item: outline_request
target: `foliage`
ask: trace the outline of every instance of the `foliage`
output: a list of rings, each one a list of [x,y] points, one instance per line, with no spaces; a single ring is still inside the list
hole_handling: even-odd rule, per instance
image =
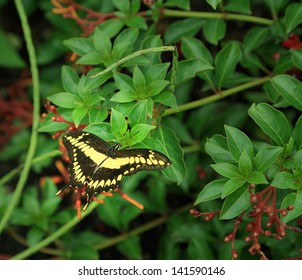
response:
[[[2,177],[0,181],[0,252],[2,258],[21,259],[27,258],[90,259],[210,259],[301,258],[298,251],[301,246],[302,183],[301,96],[302,45],[300,41],[302,4],[298,1],[216,0],[199,1],[157,0],[96,1],[48,0],[23,2],[16,0],[17,15],[9,2],[1,2],[4,27],[0,30],[1,44],[0,65],[3,70],[3,94],[0,98],[0,133]],[[121,185],[122,191],[146,207],[143,212],[116,194],[110,197],[97,196],[106,203],[92,202],[79,221],[73,207],[81,192],[71,187],[56,197],[57,190],[68,185],[67,162],[59,139],[62,133],[72,130],[86,130],[107,141],[121,143],[122,147],[147,147],[163,152],[170,158],[172,165],[161,172],[142,172],[124,179]],[[22,23],[17,31],[9,24],[18,15]],[[37,19],[39,24],[28,25],[31,19]],[[41,105],[45,105],[41,120],[39,110]],[[29,60],[24,54],[27,47]]]

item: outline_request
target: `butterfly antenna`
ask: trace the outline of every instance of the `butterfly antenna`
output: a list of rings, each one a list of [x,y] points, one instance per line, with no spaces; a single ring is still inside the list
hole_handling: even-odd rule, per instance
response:
[[[122,197],[124,199],[128,201],[135,206],[141,210],[145,209],[144,208],[144,206],[135,200],[130,197],[126,194],[118,189],[114,190],[119,193]]]

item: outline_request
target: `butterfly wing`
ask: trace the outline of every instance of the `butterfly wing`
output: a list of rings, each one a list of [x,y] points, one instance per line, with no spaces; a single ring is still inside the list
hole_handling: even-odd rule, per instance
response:
[[[120,163],[120,168],[123,175],[131,175],[136,173],[142,170],[160,170],[170,165],[171,165],[171,161],[163,154],[157,151],[149,149],[128,149],[124,150],[117,151],[115,155]]]
[[[112,191],[118,186],[123,177],[136,173],[141,170],[159,170],[165,168],[171,164],[170,160],[160,152],[148,149],[128,149],[119,151],[100,138],[88,132],[71,132],[64,135],[62,139],[64,145],[68,153],[71,162],[69,170],[70,178],[70,186],[79,188],[86,185],[87,202],[89,203],[91,199],[96,193]]]
[[[74,187],[81,187],[86,185],[86,193],[90,198],[95,194],[103,191],[107,192],[115,189],[123,177],[120,172],[118,160],[109,156],[111,147],[107,142],[88,132],[71,132],[64,135],[62,139],[64,145],[68,153],[71,162],[69,170],[70,178],[70,185]]]

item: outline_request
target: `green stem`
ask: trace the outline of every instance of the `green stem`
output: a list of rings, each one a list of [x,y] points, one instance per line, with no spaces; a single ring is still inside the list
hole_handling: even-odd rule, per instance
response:
[[[112,246],[132,236],[138,235],[154,228],[166,222],[171,216],[172,215],[164,215],[145,224],[130,231],[104,241],[98,245],[95,246],[94,249],[99,250],[101,250]],[[192,209],[192,204],[189,204],[177,209],[171,214],[176,215],[177,215],[189,210],[191,207]]]
[[[79,220],[77,216],[74,217],[74,218],[70,220],[67,224],[64,225],[51,235],[35,245],[12,257],[11,259],[14,260],[19,260],[24,259],[35,253],[40,250],[40,249],[45,247],[57,239],[64,234],[82,220]],[[85,212],[82,212],[82,219],[84,218],[92,212],[99,204],[98,202],[94,201],[93,201]],[[99,196],[101,197],[97,197],[100,199],[104,199],[103,195]]]
[[[115,68],[123,64],[129,60],[139,56],[151,53],[161,52],[168,51],[175,51],[175,46],[161,46],[163,47],[159,47],[144,49],[137,51],[121,59],[117,62],[111,65],[104,70],[94,75],[89,78],[95,78],[105,74],[109,72]]]
[[[0,234],[6,226],[21,196],[21,194],[27,180],[31,165],[37,145],[37,132],[39,123],[40,111],[39,81],[39,77],[36,58],[34,45],[33,45],[31,33],[24,8],[21,0],[15,0],[15,4],[19,15],[23,31],[29,57],[33,86],[33,117],[32,130],[28,152],[25,161],[24,167],[22,170],[21,174],[11,201],[9,205],[4,214],[0,223]]]
[[[50,236],[37,244],[20,253],[16,255],[11,258],[13,260],[19,260],[24,259],[35,253],[48,245],[57,239],[64,234],[78,223],[81,222],[76,215],[73,219],[63,226]],[[105,241],[98,245],[96,245],[94,249],[101,250],[114,245],[124,240],[130,236],[138,235],[155,227],[166,222],[170,216],[166,215],[161,217],[143,225],[133,230],[128,232],[109,239]],[[82,219],[91,213],[100,203],[93,201],[85,212],[82,213]],[[180,208],[173,212],[173,214],[180,214],[188,210],[192,207],[191,203]],[[105,199],[102,195],[97,198],[101,199]]]
[[[175,110],[170,108],[165,111],[163,115],[163,116],[167,116],[172,114],[197,108],[216,101],[224,98],[230,95],[232,95],[252,87],[258,86],[271,79],[271,76],[265,76],[265,77],[257,79],[253,81],[232,88],[227,90],[222,91],[216,94],[194,101],[181,105]]]
[[[24,168],[24,164],[20,164],[20,165],[9,172],[0,179],[0,186],[1,186],[8,182],[15,176]],[[53,150],[53,151],[46,153],[40,156],[35,158],[32,160],[32,164],[37,163],[44,160],[49,158],[58,156],[62,154],[63,153],[58,150]]]
[[[266,25],[271,25],[273,22],[273,20],[263,18],[254,16],[238,14],[226,13],[218,13],[198,12],[186,11],[174,10],[164,9],[160,12],[166,17],[174,17],[195,18],[205,19],[203,18],[211,19],[217,19],[232,20],[248,22],[256,23]]]

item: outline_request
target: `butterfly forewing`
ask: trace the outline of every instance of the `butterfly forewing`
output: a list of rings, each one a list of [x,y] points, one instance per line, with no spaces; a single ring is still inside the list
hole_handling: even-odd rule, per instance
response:
[[[118,185],[124,176],[130,175],[142,170],[160,170],[172,164],[167,157],[161,153],[150,149],[135,149],[117,150],[116,147],[112,147],[106,142],[93,134],[86,132],[71,132],[64,135],[62,140],[71,162],[69,170],[70,178],[70,185],[73,187],[79,187],[86,186],[85,190],[89,200],[97,193],[104,191],[106,192],[114,190]]]

